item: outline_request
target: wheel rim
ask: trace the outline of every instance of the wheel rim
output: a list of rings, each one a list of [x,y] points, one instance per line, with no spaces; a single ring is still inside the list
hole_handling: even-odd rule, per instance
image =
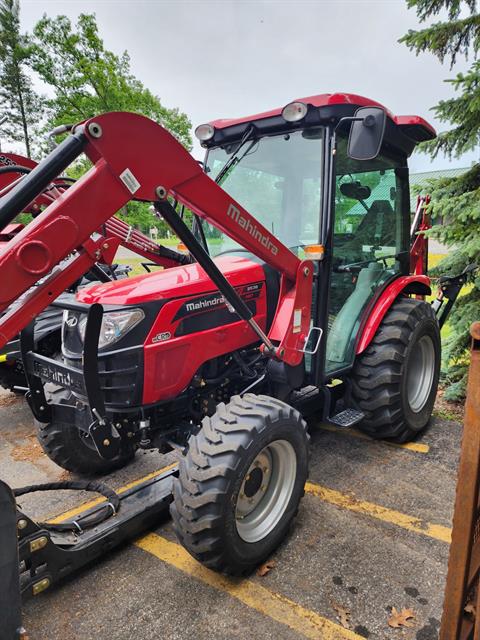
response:
[[[409,405],[412,411],[416,413],[420,412],[424,407],[430,395],[433,383],[435,372],[435,351],[432,339],[429,336],[425,335],[415,344],[410,356],[408,364],[407,377],[407,394]]]
[[[276,440],[263,448],[253,461],[244,478],[237,499],[235,513],[237,532],[244,541],[251,543],[257,542],[267,536],[276,526],[282,517],[289,503],[293,490],[295,482],[297,467],[296,453],[292,445],[287,440]]]

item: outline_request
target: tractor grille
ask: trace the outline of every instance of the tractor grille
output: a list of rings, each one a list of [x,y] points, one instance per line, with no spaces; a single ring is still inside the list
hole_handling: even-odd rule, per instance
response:
[[[99,355],[98,364],[100,384],[107,408],[135,407],[141,404],[143,392],[143,347],[112,352],[111,354]],[[81,369],[80,359],[64,358],[66,364]]]

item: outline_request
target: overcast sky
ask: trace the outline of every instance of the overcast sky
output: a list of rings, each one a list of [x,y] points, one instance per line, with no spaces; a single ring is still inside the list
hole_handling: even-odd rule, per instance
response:
[[[452,71],[429,54],[415,55],[396,41],[409,29],[418,26],[414,10],[407,10],[405,0],[128,0],[21,0],[22,29],[30,31],[43,13],[53,16],[63,13],[74,20],[80,12],[96,14],[100,32],[107,47],[117,53],[127,49],[130,53],[133,73],[169,107],[178,107],[187,114],[194,126],[213,119],[243,116],[282,106],[296,98],[315,94],[339,91],[357,93],[379,101],[396,114],[418,114],[430,121],[440,131],[442,127],[429,110],[438,100],[453,96],[453,91],[443,80],[468,67],[462,59]],[[413,171],[468,166],[480,154],[478,150],[451,163],[442,157],[433,161],[420,153],[410,161]],[[203,157],[203,150],[195,145],[194,156]]]

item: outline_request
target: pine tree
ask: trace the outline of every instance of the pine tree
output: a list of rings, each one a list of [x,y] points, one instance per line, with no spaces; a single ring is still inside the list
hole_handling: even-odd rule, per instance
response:
[[[31,53],[28,38],[20,33],[19,6],[18,0],[0,0],[0,114],[7,117],[6,123],[2,125],[2,134],[6,135],[10,140],[24,143],[27,155],[31,158],[32,142],[31,144],[32,129],[41,119],[43,111],[43,99],[34,91],[31,79],[27,74],[26,69]]]
[[[442,123],[450,124],[451,128],[440,133],[436,139],[422,145],[424,151],[435,157],[440,153],[450,158],[457,157],[466,152],[478,150],[480,143],[480,61],[477,56],[480,46],[480,15],[477,11],[477,0],[407,0],[408,8],[414,8],[421,23],[442,14],[446,17],[419,31],[410,30],[400,41],[417,53],[430,52],[437,56],[442,63],[448,61],[451,69],[459,56],[473,59],[468,71],[448,80],[456,92],[455,98],[440,101],[433,109],[436,116]],[[449,254],[439,265],[437,271],[443,273],[456,274],[472,263],[480,264],[480,163],[476,162],[465,174],[457,177],[430,181],[428,188],[432,198],[431,212],[434,221],[442,216],[449,224],[435,225],[431,233],[451,249]],[[480,319],[480,269],[472,277],[466,294],[458,298],[450,317],[451,332],[444,343],[444,373],[447,385],[445,399],[460,400],[465,394],[470,339],[469,330],[471,323]]]

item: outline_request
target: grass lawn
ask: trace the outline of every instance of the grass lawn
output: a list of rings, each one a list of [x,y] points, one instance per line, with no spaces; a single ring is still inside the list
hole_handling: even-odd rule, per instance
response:
[[[428,262],[430,270],[431,269],[437,266],[445,256],[444,254],[434,254],[430,253],[428,257]]]
[[[129,273],[130,277],[144,274],[148,273],[142,265],[142,263],[149,262],[144,258],[126,257],[115,260],[116,263],[129,265],[133,270]],[[153,271],[162,267],[148,266]]]

